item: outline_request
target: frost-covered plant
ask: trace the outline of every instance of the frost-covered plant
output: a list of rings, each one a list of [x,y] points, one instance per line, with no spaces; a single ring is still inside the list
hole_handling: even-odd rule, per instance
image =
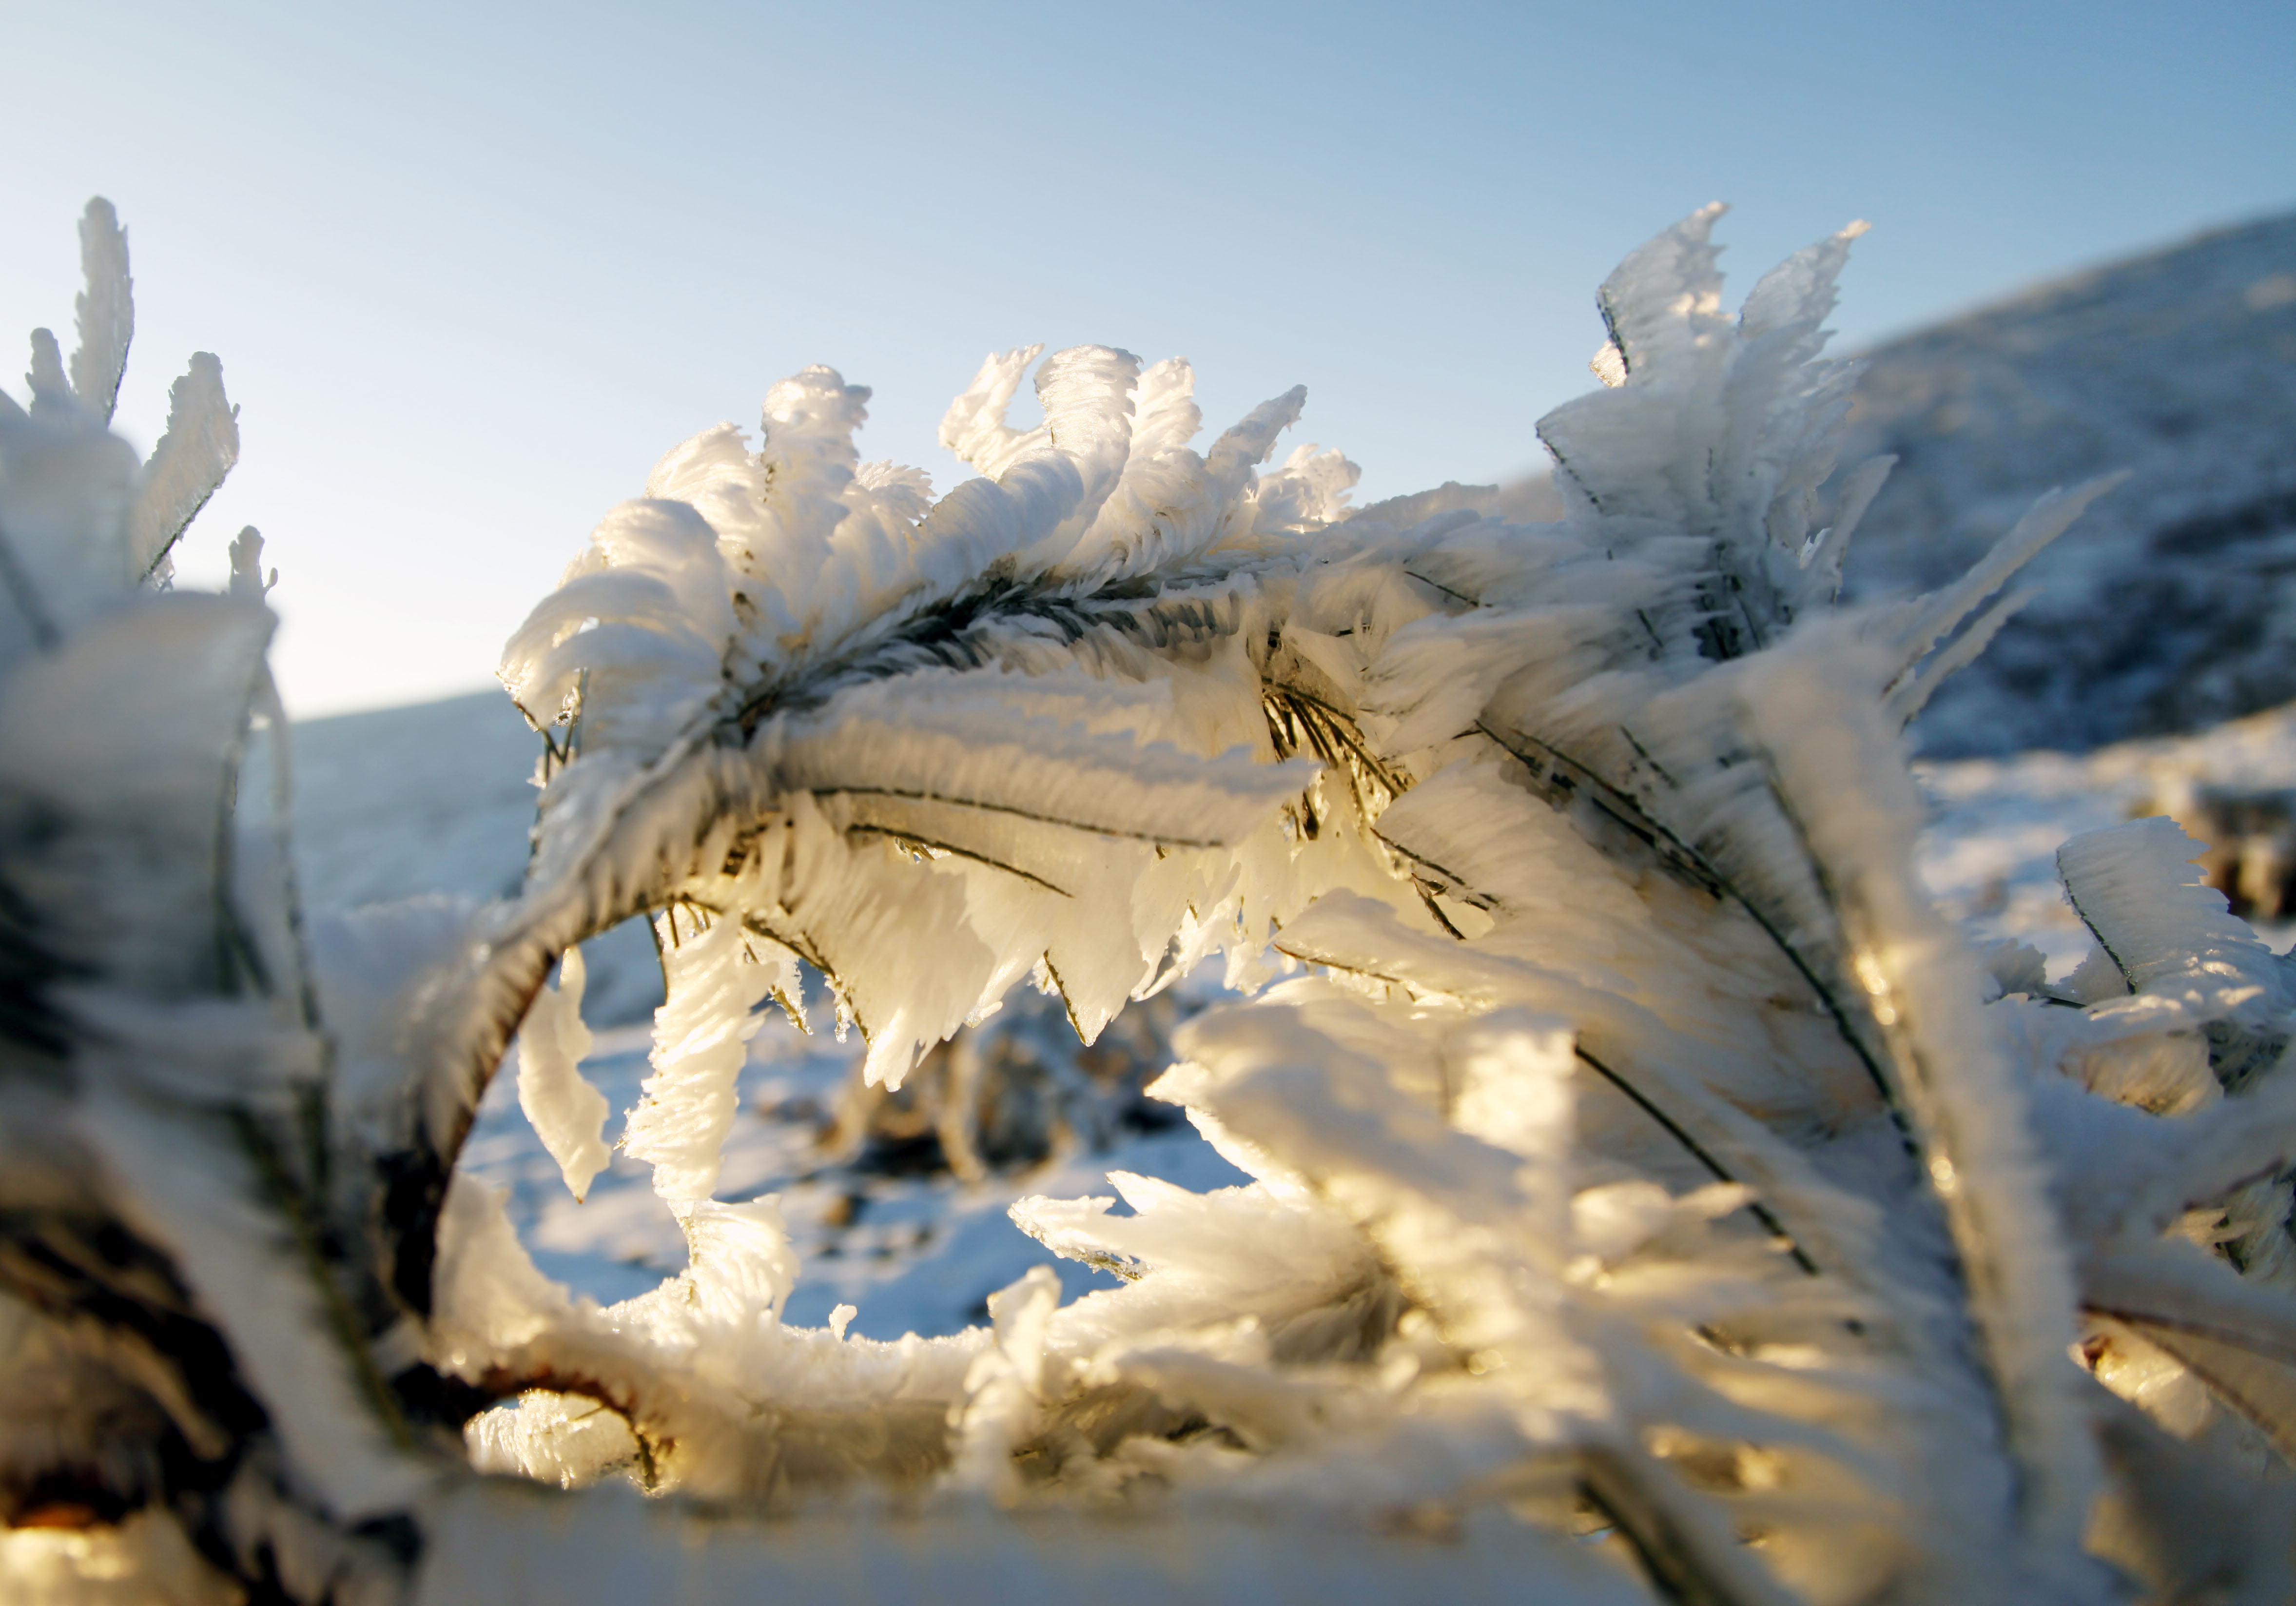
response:
[[[387,1561],[424,1477],[385,1400],[379,1340],[397,1318],[360,1235],[377,1175],[339,1140],[330,1058],[280,843],[234,827],[241,766],[255,726],[280,723],[264,656],[273,627],[252,529],[234,541],[228,595],[171,591],[169,550],[236,459],[236,428],[215,357],[201,353],[176,388],[167,432],[144,463],[108,430],[133,331],[125,236],[100,200],[84,217],[78,348],[67,370],[47,330],[33,333],[29,409],[0,396],[0,1517],[19,1528],[129,1522],[128,1549],[164,1577],[211,1573],[314,1598],[327,1575]]]
[[[990,358],[942,434],[982,474],[935,502],[921,473],[856,461],[865,392],[816,367],[773,389],[757,446],[726,425],[674,449],[510,642],[502,677],[546,741],[533,864],[518,898],[472,911],[424,904],[300,932],[290,889],[223,830],[266,618],[253,599],[139,598],[130,564],[41,636],[28,610],[0,693],[10,978],[0,1269],[12,1301],[4,1481],[22,1511],[151,1512],[222,1573],[291,1598],[494,1599],[504,1579],[604,1599],[655,1568],[849,1594],[870,1566],[931,1568],[942,1595],[1036,1586],[1259,1597],[1339,1556],[1357,1593],[1422,1592],[1718,1602],[2281,1600],[2292,1586],[2284,1458],[2296,1448],[2289,979],[2192,872],[2182,833],[2149,821],[2068,844],[2060,872],[2097,951],[2055,981],[2030,949],[1971,950],[1915,881],[1902,726],[2021,600],[2003,588],[2102,487],[2047,497],[1968,578],[1934,595],[1853,612],[1833,605],[1841,553],[1888,463],[1833,471],[1851,368],[1818,356],[1850,230],[1792,258],[1725,315],[1707,209],[1633,255],[1603,288],[1604,388],[1542,422],[1569,512],[1551,525],[1503,525],[1437,495],[1349,513],[1352,464],[1308,447],[1263,468],[1302,395],[1269,402],[1200,453],[1188,367],[1087,347],[1044,360],[1037,429],[1004,421],[1036,348]],[[1111,1199],[1024,1200],[1021,1227],[1122,1282],[1068,1304],[1041,1269],[992,1299],[990,1327],[889,1344],[780,1320],[799,1269],[773,1200],[719,1200],[717,1166],[755,1012],[817,970],[885,1086],[1033,975],[1089,1040],[1127,1004],[1218,955],[1242,999],[1193,1020],[1155,1089],[1254,1180],[1206,1195],[1118,1173]],[[579,942],[631,916],[652,922],[668,979],[647,1085],[623,1137],[686,1233],[691,1265],[652,1293],[604,1308],[545,1279],[455,1151],[513,1035],[521,1102],[578,1197],[603,1164],[606,1102],[583,1080]],[[104,438],[79,402],[68,425],[9,418],[0,528],[19,552],[19,484],[78,487],[58,553],[109,552],[128,514],[67,451]],[[636,1517],[623,1479],[726,1513],[802,1513],[766,1542]],[[528,1492],[470,1476],[468,1463],[587,1492]]]

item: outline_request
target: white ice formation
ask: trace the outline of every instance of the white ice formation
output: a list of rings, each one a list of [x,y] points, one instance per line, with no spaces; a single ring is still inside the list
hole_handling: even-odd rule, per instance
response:
[[[545,735],[536,852],[515,899],[399,909],[308,942],[260,852],[222,854],[211,826],[245,725],[266,618],[253,600],[136,597],[135,564],[91,562],[135,526],[120,483],[55,455],[52,421],[0,417],[0,523],[28,582],[0,687],[9,1394],[46,1414],[0,1442],[0,1488],[37,1516],[74,1492],[175,1523],[208,1566],[293,1598],[800,1598],[929,1579],[939,1599],[1393,1597],[1842,1603],[2285,1599],[2296,1446],[2296,1087],[2281,1080],[2292,1000],[2279,962],[2198,882],[2173,828],[2082,839],[2062,857],[2097,956],[2053,982],[2033,955],[1973,951],[1934,910],[1911,867],[1918,801],[1900,732],[2000,624],[2019,564],[2070,524],[2095,485],[2049,498],[1964,582],[1855,612],[1833,605],[1843,549],[1887,463],[1834,469],[1852,367],[1820,359],[1835,277],[1856,229],[1806,250],[1726,314],[1709,208],[1631,256],[1603,288],[1605,387],[1541,425],[1568,512],[1520,527],[1413,500],[1349,512],[1353,466],[1332,452],[1267,464],[1300,392],[1258,409],[1199,454],[1191,373],[1102,347],[1054,354],[1037,371],[1045,422],[1014,428],[1004,411],[1039,351],[994,356],[942,436],[982,475],[933,500],[916,471],[858,463],[865,395],[821,367],[770,392],[755,446],[729,425],[675,448],[512,640],[503,677]],[[715,1198],[734,1077],[757,1010],[815,968],[897,1084],[921,1053],[1034,974],[1086,1037],[1177,972],[1218,956],[1253,996],[1197,1018],[1158,1086],[1252,1181],[1202,1195],[1143,1176],[1109,1178],[1116,1198],[1026,1200],[1017,1223],[1122,1283],[1068,1303],[1041,1270],[991,1303],[991,1325],[884,1343],[783,1323],[800,1273],[772,1200]],[[627,1145],[685,1229],[690,1265],[640,1299],[602,1307],[544,1277],[498,1201],[453,1168],[475,1101],[519,1033],[521,1096],[578,1194],[600,1159],[573,945],[627,917],[653,922],[668,980]],[[78,528],[20,524],[24,484],[90,487]],[[77,401],[69,447],[101,467],[101,421]]]

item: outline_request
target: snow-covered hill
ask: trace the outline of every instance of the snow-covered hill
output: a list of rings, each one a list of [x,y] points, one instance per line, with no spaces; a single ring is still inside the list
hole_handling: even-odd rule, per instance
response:
[[[2043,490],[2125,468],[2130,479],[2097,504],[2026,575],[2040,594],[1977,666],[1943,691],[1919,727],[1931,754],[2005,753],[2039,746],[2079,750],[2126,737],[2193,729],[2296,699],[2296,214],[2221,232],[2064,279],[1878,348],[1857,394],[1843,464],[1889,451],[1900,461],[1851,544],[1847,578],[1851,595],[1930,586],[1964,569]]]
[[[1847,558],[1846,594],[1867,599],[1932,587],[1963,572],[2046,491],[2119,471],[2130,475],[2026,571],[2038,594],[1975,668],[1948,684],[1916,726],[1923,750],[1939,758],[2046,749],[2079,751],[2131,737],[2192,731],[2296,700],[2296,213],[2219,232],[2040,285],[2009,299],[1867,351],[1840,461],[1844,471],[1882,452],[1899,460],[1858,529]],[[1561,517],[1561,497],[1543,474],[1502,488],[1448,486],[1369,510],[1398,521],[1464,507],[1526,522]]]
[[[295,857],[299,883],[311,910],[323,914],[426,895],[481,900],[514,892],[524,874],[535,809],[534,772],[539,741],[501,691],[488,691],[438,701],[302,722],[291,731]],[[590,1019],[606,1026],[644,1021],[662,996],[660,973],[647,933],[633,924],[588,946]]]

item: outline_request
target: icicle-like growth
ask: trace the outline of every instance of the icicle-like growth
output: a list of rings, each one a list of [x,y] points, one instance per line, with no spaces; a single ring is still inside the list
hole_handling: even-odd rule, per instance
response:
[[[592,1046],[592,1036],[579,1015],[586,978],[579,947],[569,948],[561,960],[559,985],[538,991],[517,1038],[519,1101],[522,1110],[558,1166],[568,1191],[579,1201],[611,1157],[602,1134],[610,1110],[606,1098],[580,1077],[578,1066]]]
[[[942,425],[979,474],[936,501],[922,473],[861,462],[865,392],[824,367],[770,391],[755,441],[725,424],[677,447],[609,514],[510,643],[502,676],[543,733],[535,852],[520,895],[497,905],[402,909],[320,934],[300,992],[292,908],[187,899],[164,929],[109,868],[120,840],[217,886],[213,832],[162,837],[160,798],[241,717],[174,682],[135,759],[63,740],[70,709],[125,707],[117,670],[67,675],[120,603],[19,606],[24,638],[0,684],[0,777],[67,831],[7,859],[11,963],[25,967],[7,1132],[17,1143],[97,1158],[15,1173],[4,1280],[37,1338],[10,1364],[64,1398],[265,1446],[255,1504],[202,1505],[141,1463],[119,1471],[92,1450],[8,1472],[165,1510],[215,1567],[272,1545],[294,1599],[414,1577],[433,1602],[496,1599],[502,1576],[601,1595],[606,1545],[682,1572],[690,1592],[859,1587],[798,1557],[927,1555],[932,1586],[1265,1598],[1310,1554],[1473,1597],[1483,1579],[1562,1601],[2104,1602],[2285,1598],[2286,1485],[2259,1474],[2296,1451],[2292,998],[2278,962],[2196,881],[2188,844],[2157,822],[2067,848],[2062,869],[2099,953],[2054,981],[2017,955],[1989,968],[1932,912],[1912,864],[1903,725],[2019,603],[2016,571],[2102,484],[2047,497],[1968,578],[1931,596],[1841,611],[1841,560],[1886,463],[1835,471],[1851,367],[1821,359],[1836,279],[1856,227],[1761,279],[1734,317],[1704,210],[1632,256],[1602,288],[1603,389],[1540,427],[1569,507],[1515,527],[1461,510],[1419,520],[1345,505],[1355,471],[1311,447],[1268,467],[1296,390],[1200,451],[1186,364],[1090,348],[993,355]],[[1067,1304],[1041,1268],[989,1301],[989,1326],[889,1345],[781,1318],[801,1274],[775,1200],[718,1199],[745,1040],[768,997],[800,1015],[801,966],[867,1041],[866,1076],[893,1085],[1025,978],[1055,988],[1088,1042],[1130,1000],[1217,956],[1243,997],[1195,1018],[1153,1091],[1251,1180],[1206,1194],[1117,1172],[1111,1198],[1023,1200],[1016,1225],[1119,1283]],[[659,1290],[603,1309],[534,1267],[498,1199],[455,1159],[514,1033],[522,1101],[578,1198],[605,1159],[574,946],[627,917],[650,920],[668,997],[621,1143],[653,1169],[691,1262]],[[111,1221],[153,1270],[119,1299],[218,1337],[242,1416],[119,1356],[171,1351],[75,1348],[54,1264],[92,1265],[57,1222]],[[88,424],[70,483],[89,488],[87,552],[128,528],[134,472]],[[709,1546],[676,1512],[640,1520],[610,1496],[622,1479],[718,1514]],[[553,1504],[473,1486],[439,1446],[481,1468],[580,1489]],[[725,1516],[796,1512],[801,1541],[744,1549]],[[34,417],[87,411],[37,350]],[[201,1079],[200,1065],[276,1064],[276,1093]],[[250,998],[302,996],[248,1061]],[[1005,412],[1033,366],[1045,422],[1022,430]],[[204,946],[184,937],[220,906],[243,910]]]

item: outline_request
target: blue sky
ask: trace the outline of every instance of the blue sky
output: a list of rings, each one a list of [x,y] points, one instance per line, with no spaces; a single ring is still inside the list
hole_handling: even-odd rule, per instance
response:
[[[410,701],[485,685],[501,643],[613,501],[635,494],[660,451],[720,418],[748,423],[773,380],[816,361],[877,390],[862,452],[925,465],[945,490],[961,472],[932,438],[940,411],[992,347],[1100,341],[1193,360],[1211,428],[1298,381],[1310,389],[1300,438],[1342,447],[1365,469],[1361,499],[1538,467],[1537,417],[1589,384],[1593,288],[1621,254],[1700,203],[1724,198],[1734,285],[1851,217],[1867,217],[1836,327],[1853,347],[2072,267],[2296,205],[2296,6],[2257,4],[1563,5],[1132,4],[167,5],[0,0],[12,135],[0,173],[0,339],[70,322],[79,207],[105,193],[130,227],[140,315],[121,427],[148,446],[186,354],[214,349],[242,413],[244,459],[183,554],[187,582],[217,576],[230,532],[257,522],[282,573],[277,671],[299,715]]]

